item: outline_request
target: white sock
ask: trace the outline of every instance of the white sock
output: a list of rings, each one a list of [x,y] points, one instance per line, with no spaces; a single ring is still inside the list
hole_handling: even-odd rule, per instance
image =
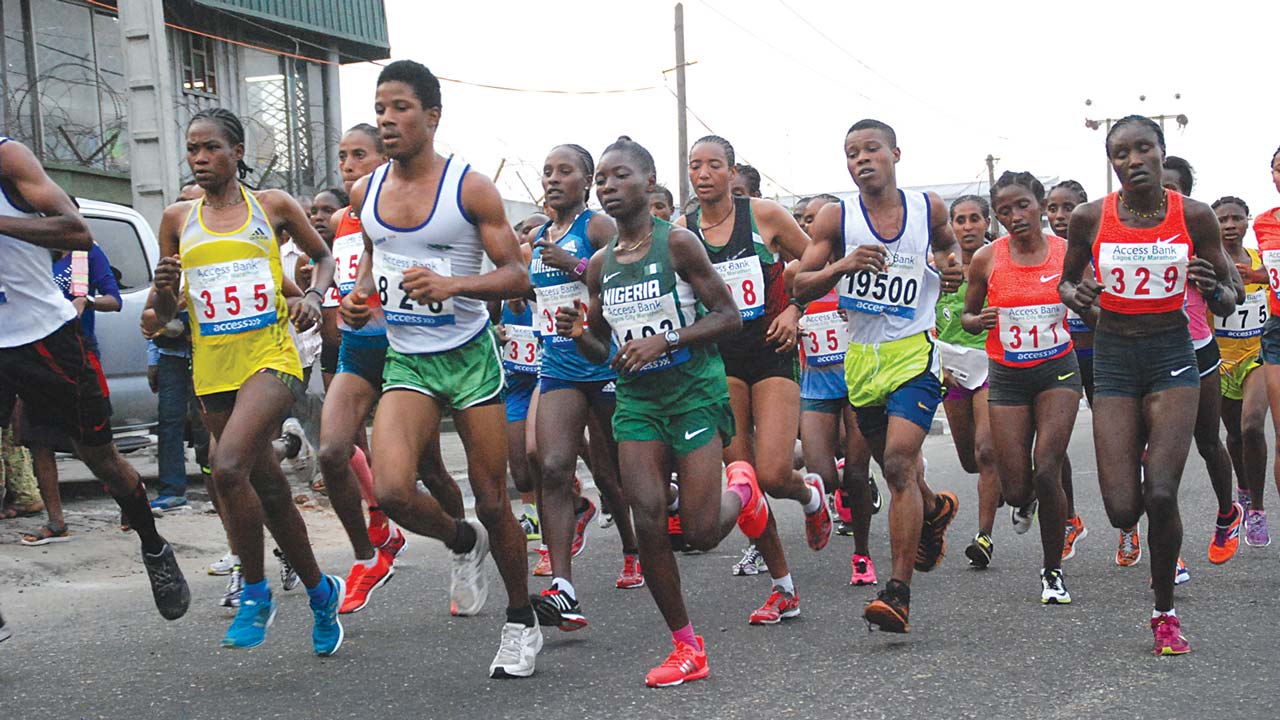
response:
[[[357,558],[356,562],[360,564],[367,569],[372,569],[376,564],[378,558],[376,550],[371,558],[364,560]]]
[[[1152,618],[1153,619],[1159,618],[1161,615],[1165,615],[1176,618],[1177,616],[1175,609],[1171,607],[1168,611],[1164,612],[1159,611],[1153,609]]]
[[[794,584],[791,574],[788,574],[780,578],[773,579],[773,585],[788,593],[794,594],[795,591]]]
[[[552,587],[557,588],[562,592],[567,594],[572,598],[576,600],[576,592],[571,582],[561,577],[554,577],[552,583]]]
[[[536,506],[528,503],[523,503],[523,514],[527,516],[536,520],[537,518],[537,513]]]
[[[810,495],[808,502],[804,503],[803,507],[805,514],[811,515],[817,512],[821,509],[823,500],[823,495],[816,485],[809,485]]]

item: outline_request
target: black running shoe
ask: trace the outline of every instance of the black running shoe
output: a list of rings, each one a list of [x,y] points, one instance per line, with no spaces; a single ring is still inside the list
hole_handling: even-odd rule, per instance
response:
[[[0,616],[0,642],[7,640],[11,637],[12,633],[9,627],[2,616]]]
[[[873,626],[883,631],[897,633],[909,633],[908,617],[909,618],[910,587],[899,580],[890,580],[884,589],[880,591],[875,599],[867,603],[864,609],[864,618],[870,630]]]
[[[879,513],[882,507],[882,496],[874,476],[868,473],[868,482],[870,494],[871,508],[871,514],[874,515]]]
[[[186,613],[190,602],[190,594],[188,585],[178,564],[172,546],[166,543],[160,554],[153,555],[143,552],[144,564],[148,573],[155,603],[161,615],[168,620],[178,619]]]
[[[928,572],[937,566],[946,553],[946,544],[945,533],[958,511],[958,501],[955,495],[949,492],[941,492],[936,495],[938,502],[937,509],[932,516],[926,514],[921,532],[914,566],[917,571]]]
[[[993,541],[991,537],[985,533],[979,532],[965,550],[965,555],[969,560],[971,566],[982,569],[987,568],[989,565],[994,552]]]
[[[565,631],[573,631],[587,627],[588,623],[582,612],[579,602],[573,597],[555,587],[544,591],[539,595],[530,595],[531,603],[541,625],[557,627]]]

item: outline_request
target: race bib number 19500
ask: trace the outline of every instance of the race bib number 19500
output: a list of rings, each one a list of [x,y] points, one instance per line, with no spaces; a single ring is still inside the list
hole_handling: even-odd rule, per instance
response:
[[[277,321],[276,290],[268,258],[251,258],[189,268],[185,270],[191,301],[191,315],[198,323],[201,335],[206,336],[235,334],[268,327]]]
[[[415,267],[424,267],[442,276],[451,276],[451,264],[447,258],[430,258],[420,259],[379,251],[374,255],[374,272],[376,285],[386,321],[390,325],[442,326],[456,324],[453,298],[421,304],[411,298],[403,287],[405,271]]]
[[[912,319],[918,306],[924,280],[925,260],[924,256],[890,253],[888,267],[882,273],[874,273],[868,270],[860,271],[847,276],[840,283],[840,307],[866,314],[875,315],[885,314]]]

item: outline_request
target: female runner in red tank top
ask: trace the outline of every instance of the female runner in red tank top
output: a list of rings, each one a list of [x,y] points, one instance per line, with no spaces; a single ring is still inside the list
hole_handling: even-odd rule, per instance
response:
[[[1151,620],[1156,655],[1182,654],[1190,650],[1173,607],[1173,580],[1183,532],[1176,496],[1192,438],[1199,397],[1199,376],[1183,306],[1188,281],[1214,302],[1235,303],[1230,264],[1223,251],[1216,217],[1207,205],[1165,190],[1160,184],[1165,147],[1162,128],[1148,118],[1130,115],[1115,122],[1105,141],[1108,157],[1122,190],[1079,207],[1072,214],[1060,296],[1077,314],[1095,316],[1095,417],[1107,418],[1093,427],[1101,493],[1112,526],[1122,529],[1134,526],[1144,511],[1149,515],[1148,540],[1155,608]],[[1096,271],[1093,277],[1083,278],[1091,257]]]
[[[1055,235],[1044,236],[1041,224],[1046,199],[1043,185],[1029,172],[1005,172],[991,189],[991,201],[997,218],[1009,234],[976,251],[970,266],[962,325],[973,335],[987,331],[986,349],[990,364],[988,401],[992,439],[1003,496],[1009,504],[1019,508],[1038,498],[1043,561],[1041,572],[1041,603],[1064,604],[1072,602],[1061,569],[1067,503],[1060,475],[1082,395],[1079,367],[1067,325],[1066,310],[1057,290],[1067,243]]]

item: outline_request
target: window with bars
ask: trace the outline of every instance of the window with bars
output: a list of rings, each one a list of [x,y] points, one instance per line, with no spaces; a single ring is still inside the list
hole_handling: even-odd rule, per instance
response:
[[[210,38],[189,33],[182,33],[181,60],[183,75],[183,91],[190,94],[216,95],[218,91],[215,56],[213,49],[213,42]]]

